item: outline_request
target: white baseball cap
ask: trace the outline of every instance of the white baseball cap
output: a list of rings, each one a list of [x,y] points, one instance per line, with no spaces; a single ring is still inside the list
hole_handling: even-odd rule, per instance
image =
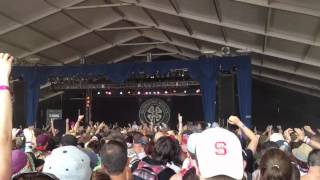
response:
[[[74,146],[63,146],[56,149],[54,149],[50,155],[46,157],[45,162],[43,169],[43,172],[52,174],[59,178],[61,180],[86,180],[90,179],[92,171],[91,172],[90,163],[90,158],[86,154],[76,147]]]
[[[208,178],[220,175],[225,175],[231,177],[235,179],[242,179],[244,170],[243,165],[242,149],[241,144],[237,136],[233,133],[227,130],[222,128],[216,127],[204,131],[197,137],[196,148],[196,155],[201,176],[204,178]]]

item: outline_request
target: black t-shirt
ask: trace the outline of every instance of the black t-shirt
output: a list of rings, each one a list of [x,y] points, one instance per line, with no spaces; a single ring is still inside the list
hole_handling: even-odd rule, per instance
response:
[[[169,180],[171,176],[175,175],[175,173],[172,169],[168,168],[165,169],[158,174],[158,179],[161,180]],[[144,157],[146,158],[143,158],[143,161],[151,165],[160,165],[162,164],[153,160],[148,157]],[[134,178],[134,180],[143,180],[143,179],[139,177],[133,176]],[[137,164],[135,167],[137,168]]]
[[[247,172],[252,173],[254,168],[253,169],[254,161],[253,152],[249,149],[245,149],[247,150],[244,150],[245,155],[244,160],[246,161],[246,165],[245,172]]]

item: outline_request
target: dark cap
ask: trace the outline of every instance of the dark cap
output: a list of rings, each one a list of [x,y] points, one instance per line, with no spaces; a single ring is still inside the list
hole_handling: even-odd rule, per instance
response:
[[[71,145],[73,146],[77,146],[77,143],[78,141],[76,137],[72,135],[66,135],[62,137],[61,140],[61,145],[63,146],[67,146]]]

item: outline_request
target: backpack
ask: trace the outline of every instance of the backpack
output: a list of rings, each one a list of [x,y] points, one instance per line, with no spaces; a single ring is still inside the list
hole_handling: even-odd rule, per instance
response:
[[[167,168],[166,166],[162,165],[151,165],[143,161],[140,161],[137,168],[133,173],[133,176],[140,178],[144,180],[158,180],[158,176],[161,172]]]

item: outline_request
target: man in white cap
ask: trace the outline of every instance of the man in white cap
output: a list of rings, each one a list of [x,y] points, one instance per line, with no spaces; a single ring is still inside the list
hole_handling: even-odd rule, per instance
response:
[[[218,128],[214,128],[208,129],[199,134],[195,146],[195,150],[197,162],[197,169],[199,169],[199,175],[201,178],[220,179],[232,180],[235,179],[242,179],[244,170],[243,165],[242,151],[241,144],[237,136],[233,133],[225,129],[217,127]]]

